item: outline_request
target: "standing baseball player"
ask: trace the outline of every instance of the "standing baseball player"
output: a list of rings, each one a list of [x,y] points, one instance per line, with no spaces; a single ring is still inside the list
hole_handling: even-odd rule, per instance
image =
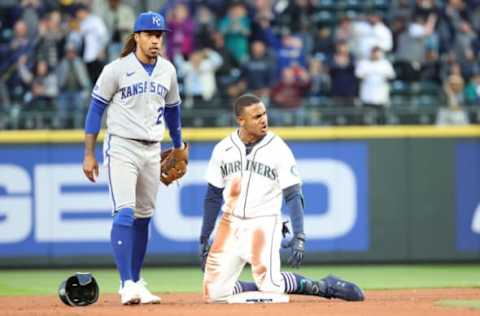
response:
[[[160,158],[160,145],[166,125],[174,144],[173,154],[181,153],[188,150],[182,140],[180,118],[180,101],[176,71],[173,65],[160,55],[165,32],[169,31],[162,15],[152,12],[144,12],[137,17],[134,27],[134,31],[123,48],[120,58],[105,66],[95,85],[85,125],[85,152],[83,164],[83,170],[87,178],[94,183],[100,171],[95,155],[96,139],[101,126],[102,112],[107,111],[106,117],[107,131],[103,146],[104,162],[108,176],[110,194],[113,204],[113,222],[111,230],[111,242],[116,264],[121,280],[121,288],[119,292],[122,304],[159,303],[161,298],[150,293],[140,275],[147,247],[149,224],[155,208],[155,203],[161,177]]]
[[[202,264],[204,270],[203,291],[205,300],[209,302],[224,301],[232,295],[249,291],[311,295],[329,298],[337,298],[349,301],[361,301],[365,299],[361,289],[353,283],[331,276],[315,281],[295,273],[280,272],[280,250],[282,235],[281,205],[283,197],[290,212],[290,217],[294,236],[285,246],[291,248],[289,263],[295,267],[299,266],[303,260],[305,236],[303,225],[303,199],[300,179],[292,152],[282,139],[268,130],[267,110],[261,100],[253,95],[248,94],[239,97],[234,103],[234,110],[239,128],[215,146],[207,170],[208,191],[205,198],[203,223],[200,237]],[[251,265],[254,282],[236,281],[246,263]],[[223,201],[225,201],[222,209],[223,213],[212,246],[208,241]]]

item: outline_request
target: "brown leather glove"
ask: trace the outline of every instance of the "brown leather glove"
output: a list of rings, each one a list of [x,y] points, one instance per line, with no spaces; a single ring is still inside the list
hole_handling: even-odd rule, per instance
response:
[[[189,151],[190,147],[187,143],[184,143],[185,147],[181,149],[171,148],[161,153],[161,174],[160,178],[161,182],[167,186],[174,181],[182,177],[186,173],[187,169],[189,155]]]

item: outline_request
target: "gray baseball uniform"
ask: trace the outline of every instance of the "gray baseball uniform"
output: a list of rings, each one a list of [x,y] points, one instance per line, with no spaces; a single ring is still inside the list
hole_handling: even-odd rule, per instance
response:
[[[160,170],[160,142],[163,137],[165,126],[163,114],[166,107],[180,105],[180,100],[175,67],[167,60],[159,57],[150,76],[135,55],[132,53],[124,57],[116,60],[105,66],[91,95],[109,105],[107,109],[107,134],[104,143],[104,163],[107,169],[110,190],[114,210],[128,207],[135,209],[135,216],[139,218],[151,217],[155,208],[155,201],[159,186]]]

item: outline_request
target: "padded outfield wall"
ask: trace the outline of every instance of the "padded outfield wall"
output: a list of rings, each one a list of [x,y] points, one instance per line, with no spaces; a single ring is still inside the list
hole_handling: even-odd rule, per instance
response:
[[[480,127],[346,127],[342,128],[312,128],[278,129],[274,130],[286,139],[295,154],[304,183],[307,263],[341,262],[429,262],[476,261],[480,260]],[[9,132],[1,131],[0,136],[0,267],[51,265],[112,265],[109,237],[111,218],[111,208],[104,170],[95,184],[90,184],[82,174],[83,134],[79,131],[39,131]],[[197,264],[198,239],[201,223],[203,197],[206,190],[204,174],[211,151],[216,141],[229,133],[232,129],[188,129],[183,132],[192,145],[190,170],[180,184],[161,188],[157,201],[157,211],[152,221],[148,260],[149,264]],[[100,144],[97,149],[99,158],[102,150]]]

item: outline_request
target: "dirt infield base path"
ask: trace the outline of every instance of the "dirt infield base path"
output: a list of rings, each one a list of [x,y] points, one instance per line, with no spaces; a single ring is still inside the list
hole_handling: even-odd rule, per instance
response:
[[[120,305],[118,295],[102,295],[97,303],[88,307],[74,308],[66,306],[55,296],[48,296],[0,297],[0,316],[37,316],[84,315],[95,316],[99,315],[116,316],[124,315],[133,316],[189,315],[202,316],[213,316],[222,315],[241,316],[268,315],[277,316],[288,315],[297,316],[314,315],[318,316],[325,315],[331,316],[342,315],[395,316],[400,315],[417,316],[442,315],[457,316],[480,315],[480,310],[464,308],[448,308],[439,306],[435,303],[442,300],[480,300],[480,289],[421,289],[417,290],[366,291],[366,301],[353,303],[306,296],[292,295],[290,304],[203,304],[200,294],[194,293],[174,294],[162,293],[162,304],[157,305],[125,306]]]

